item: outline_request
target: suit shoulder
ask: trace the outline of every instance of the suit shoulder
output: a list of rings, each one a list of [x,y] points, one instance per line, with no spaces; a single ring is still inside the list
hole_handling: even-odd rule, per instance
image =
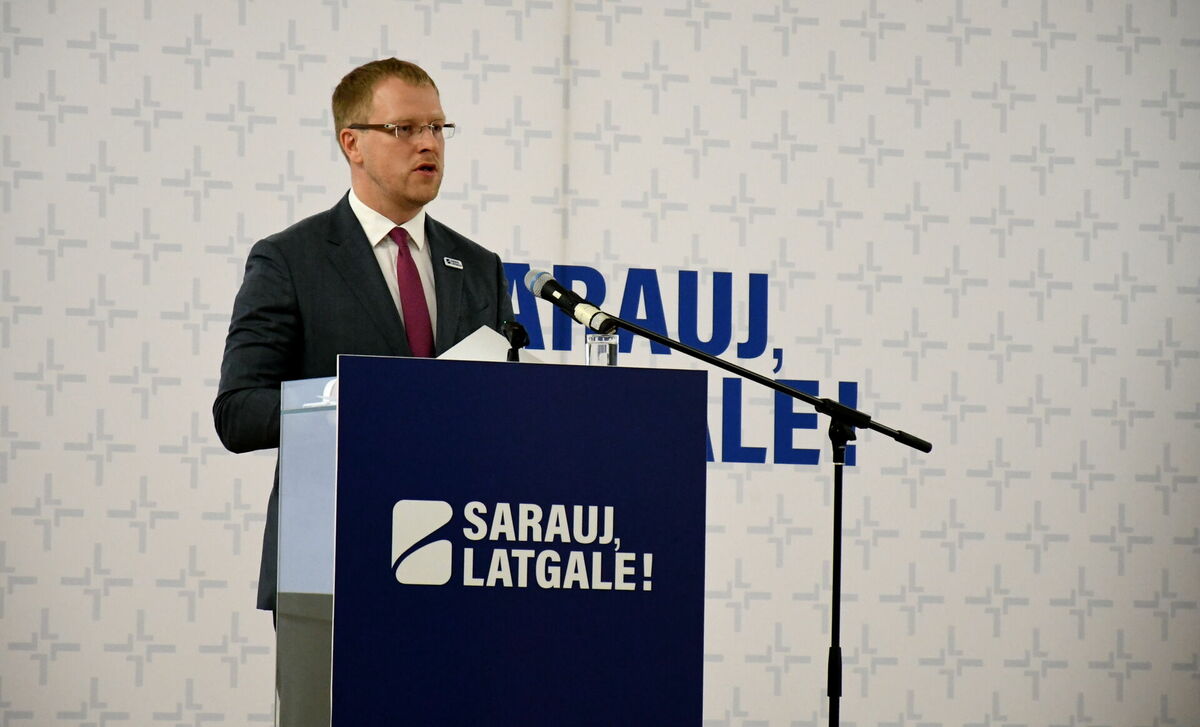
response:
[[[448,249],[454,249],[456,254],[462,256],[499,260],[499,255],[493,251],[427,215],[427,233],[432,236],[438,236]]]
[[[331,224],[336,208],[314,214],[294,223],[285,229],[267,236],[259,241],[258,245],[264,245],[286,249],[298,245],[311,243],[328,237]]]

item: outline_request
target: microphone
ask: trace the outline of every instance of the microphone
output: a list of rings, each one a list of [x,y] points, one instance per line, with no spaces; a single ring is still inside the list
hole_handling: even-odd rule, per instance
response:
[[[525,276],[525,285],[531,293],[552,303],[580,323],[602,334],[612,333],[617,327],[615,319],[558,282],[546,271],[531,269]]]

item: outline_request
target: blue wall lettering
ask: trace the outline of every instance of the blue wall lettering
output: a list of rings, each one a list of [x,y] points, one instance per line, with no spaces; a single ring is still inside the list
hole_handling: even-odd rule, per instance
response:
[[[756,463],[766,463],[766,447],[746,447],[741,445],[742,427],[742,378],[724,378],[723,383],[722,408],[722,461],[727,462]]]
[[[767,342],[768,311],[767,306],[768,284],[768,276],[762,272],[749,275],[749,296],[747,330],[747,339],[737,344],[737,358],[752,359],[762,355],[766,348]]]
[[[699,330],[698,271],[679,270],[679,340],[685,345],[696,348],[714,356],[720,356],[728,347],[732,337],[732,272],[713,272],[712,331],[710,339],[706,341],[699,339]]]
[[[802,411],[796,413],[797,400],[776,390],[774,394],[774,462],[781,464],[797,464],[814,465],[819,462],[820,449],[793,447],[793,432],[798,429],[817,429],[817,414],[813,413],[807,403],[799,402]],[[819,391],[819,383],[814,380],[799,380],[779,379],[780,383],[816,397]]]
[[[838,393],[838,399],[839,403],[852,408],[858,409],[858,387],[857,382],[839,382]],[[856,446],[850,443],[846,450],[846,466],[854,466],[856,463]]]
[[[657,273],[654,269],[629,268],[628,275],[619,314],[620,318],[668,337],[665,315]],[[619,340],[619,353],[631,352],[634,334],[621,328],[618,332]],[[651,341],[651,353],[666,354],[671,351],[666,345]],[[638,312],[644,302],[645,317],[638,317]]]

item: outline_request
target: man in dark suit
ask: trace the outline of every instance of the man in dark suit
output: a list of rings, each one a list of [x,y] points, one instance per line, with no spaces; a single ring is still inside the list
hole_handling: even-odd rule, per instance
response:
[[[223,444],[234,453],[279,446],[280,382],[335,375],[337,354],[431,356],[446,350],[484,324],[496,329],[513,314],[499,257],[426,215],[423,207],[437,196],[442,178],[445,142],[455,129],[446,120],[435,84],[418,65],[386,58],[354,69],[337,85],[332,103],[338,141],[350,168],[351,189],[332,209],[315,215],[256,243],[250,252],[242,285],[236,297],[222,363],[219,392],[213,407],[216,430]],[[258,593],[258,608],[275,609],[278,472],[269,502]]]

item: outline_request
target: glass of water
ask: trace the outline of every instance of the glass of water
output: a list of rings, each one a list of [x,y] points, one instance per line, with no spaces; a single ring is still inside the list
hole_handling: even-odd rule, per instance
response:
[[[618,336],[614,334],[587,333],[585,339],[585,364],[591,366],[615,366],[617,362],[617,356]]]

